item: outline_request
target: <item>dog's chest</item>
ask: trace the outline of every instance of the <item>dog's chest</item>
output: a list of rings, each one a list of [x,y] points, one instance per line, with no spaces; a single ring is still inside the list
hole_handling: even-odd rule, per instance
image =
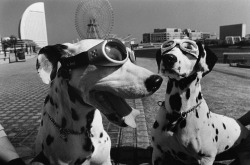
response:
[[[88,158],[93,152],[95,148],[93,141],[98,141],[92,139],[99,139],[103,134],[103,127],[100,122],[99,123],[101,116],[98,112],[97,114],[95,109],[87,107],[86,105],[82,104],[81,105],[82,101],[78,95],[72,91],[68,90],[68,88],[60,88],[60,86],[55,86],[55,84],[52,84],[49,93],[46,98],[44,104],[42,118],[37,138],[38,140],[38,145],[41,145],[41,148],[48,157],[48,159],[57,159],[53,161],[60,161],[65,162],[81,160],[84,158]]]

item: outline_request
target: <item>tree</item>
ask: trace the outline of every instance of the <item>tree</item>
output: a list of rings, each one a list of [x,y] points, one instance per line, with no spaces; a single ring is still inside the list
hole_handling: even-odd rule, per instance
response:
[[[7,37],[3,38],[1,38],[2,47],[3,49],[5,58],[6,58],[6,49],[9,47],[11,47],[10,39]],[[4,60],[5,60],[6,59],[4,59]]]

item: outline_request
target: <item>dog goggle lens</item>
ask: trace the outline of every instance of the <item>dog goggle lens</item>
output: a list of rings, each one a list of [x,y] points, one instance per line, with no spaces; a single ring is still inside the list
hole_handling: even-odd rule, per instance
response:
[[[88,50],[89,64],[105,66],[112,66],[121,65],[126,62],[128,58],[128,54],[125,46],[120,40],[116,39],[106,39],[108,40],[104,40],[104,41]]]
[[[168,41],[162,44],[161,48],[161,52],[162,54],[166,52],[167,51],[169,51],[174,48],[177,44],[179,45],[181,50],[186,52],[192,55],[197,58],[198,58],[199,51],[198,48],[197,44],[193,41],[189,40],[185,40],[178,42],[174,40],[169,40],[171,41]]]

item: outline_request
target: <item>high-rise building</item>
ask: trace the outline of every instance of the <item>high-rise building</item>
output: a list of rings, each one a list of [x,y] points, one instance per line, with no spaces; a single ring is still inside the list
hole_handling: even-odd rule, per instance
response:
[[[33,40],[39,47],[43,47],[47,45],[48,45],[47,32],[45,14],[44,3],[42,2],[38,2],[29,6],[24,12],[21,19],[19,29],[20,38],[22,39],[26,39]]]
[[[224,39],[228,36],[234,36],[245,37],[246,33],[246,24],[237,24],[233,25],[230,25],[220,26],[220,39],[222,40],[226,40]]]

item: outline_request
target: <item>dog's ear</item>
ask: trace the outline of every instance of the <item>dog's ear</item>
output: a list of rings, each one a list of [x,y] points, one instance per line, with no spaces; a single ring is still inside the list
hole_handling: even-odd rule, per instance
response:
[[[52,45],[43,47],[39,52],[36,65],[36,68],[42,80],[45,84],[49,84],[55,77],[57,72],[58,63],[61,57],[65,54],[64,49],[68,49],[66,45],[58,44],[56,45]]]
[[[197,42],[198,47],[199,49],[200,63],[200,67],[203,72],[202,76],[204,77],[207,74],[211,71],[216,63],[218,58],[217,57],[208,47],[203,45],[201,42]]]
[[[161,54],[161,49],[158,49],[156,53],[156,60],[158,68],[158,74],[160,71],[160,69],[161,57],[162,59]]]
[[[204,48],[206,52],[206,63],[208,67],[209,72],[208,70],[208,72],[204,72],[203,75],[203,77],[211,71],[215,65],[218,59],[218,58],[215,53],[210,50],[212,49],[209,49],[206,45],[205,48]]]

